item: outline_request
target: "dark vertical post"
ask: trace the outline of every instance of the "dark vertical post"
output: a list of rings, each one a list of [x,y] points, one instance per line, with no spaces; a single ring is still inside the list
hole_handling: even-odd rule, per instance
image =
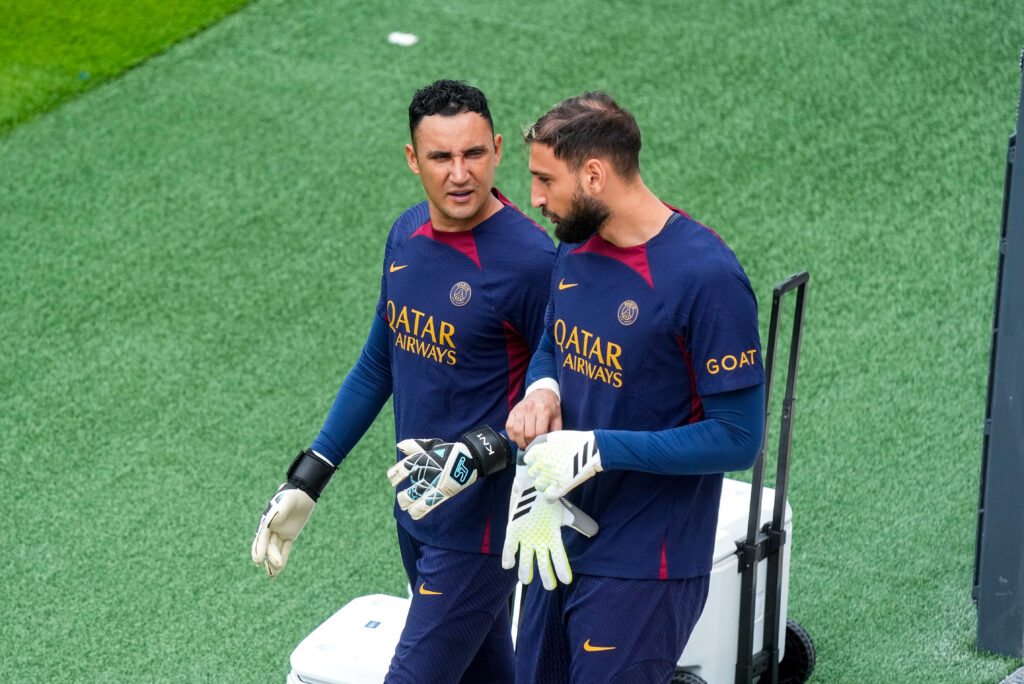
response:
[[[978,612],[976,649],[1017,657],[1024,656],[1024,168],[1014,174],[1015,158],[1024,159],[1024,154],[1016,155],[1017,141],[1024,140],[1024,64],[1022,59],[1022,79],[1016,133],[1010,138],[1005,179],[1002,227],[999,250],[984,432],[973,594]]]

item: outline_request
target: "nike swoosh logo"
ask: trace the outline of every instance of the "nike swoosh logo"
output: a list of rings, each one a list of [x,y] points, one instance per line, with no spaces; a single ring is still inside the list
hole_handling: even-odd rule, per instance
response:
[[[559,290],[564,290],[569,288],[576,287],[579,283],[565,283],[563,278],[558,285]]]
[[[403,269],[407,267],[409,265],[406,265],[396,266],[396,262],[393,261],[388,270],[392,273]]]
[[[589,638],[583,645],[584,650],[590,652],[595,652],[611,650],[615,650],[616,647],[611,647],[591,646]]]
[[[421,584],[421,585],[418,591],[422,595],[442,595],[443,592],[433,591],[425,589],[425,582]]]

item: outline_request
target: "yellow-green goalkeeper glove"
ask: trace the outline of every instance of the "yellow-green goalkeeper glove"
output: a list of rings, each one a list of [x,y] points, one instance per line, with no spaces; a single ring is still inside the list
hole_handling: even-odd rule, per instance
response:
[[[557,585],[556,578],[564,584],[572,582],[572,574],[561,536],[561,526],[569,526],[589,537],[597,533],[598,527],[595,521],[565,499],[548,500],[535,489],[525,465],[518,465],[511,493],[508,520],[502,555],[502,566],[507,570],[515,566],[517,551],[519,558],[518,577],[523,584],[529,584],[533,578],[534,558],[544,588],[551,591]]]
[[[551,432],[536,438],[527,448],[524,459],[536,487],[550,500],[556,499],[563,496],[583,482],[602,471],[601,458],[593,431],[572,431],[566,430]]]

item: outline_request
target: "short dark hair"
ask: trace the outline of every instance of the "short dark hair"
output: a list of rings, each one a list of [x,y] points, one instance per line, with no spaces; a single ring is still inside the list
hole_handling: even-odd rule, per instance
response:
[[[587,159],[599,157],[608,159],[623,178],[632,179],[639,173],[639,154],[641,147],[641,134],[634,117],[629,111],[619,106],[611,96],[601,91],[591,91],[564,100],[556,105],[539,119],[523,136],[527,145],[534,142],[550,146],[556,158],[562,160],[574,171],[579,170]]]
[[[442,79],[418,90],[415,94],[409,107],[409,117],[410,135],[413,136],[420,122],[424,117],[433,115],[452,116],[467,112],[474,112],[486,119],[493,133],[493,123],[486,98],[482,91],[462,81]]]

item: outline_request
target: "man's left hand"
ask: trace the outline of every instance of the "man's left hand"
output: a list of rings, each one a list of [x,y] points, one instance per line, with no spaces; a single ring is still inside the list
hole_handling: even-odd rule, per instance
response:
[[[479,478],[504,469],[511,460],[508,444],[504,438],[487,426],[481,426],[462,435],[458,442],[445,442],[439,439],[405,439],[396,446],[406,456],[387,470],[388,479],[394,487],[408,477],[411,485],[398,493],[397,498],[400,508],[407,511],[413,519],[420,519],[445,501],[463,491]]]
[[[478,477],[478,469],[466,446],[460,443],[450,443],[435,439],[405,439],[396,446],[407,456],[388,469],[388,477],[392,485],[397,485],[408,476],[412,485],[398,493],[397,498],[400,508],[409,512],[412,518],[418,520],[442,503],[474,483]]]

